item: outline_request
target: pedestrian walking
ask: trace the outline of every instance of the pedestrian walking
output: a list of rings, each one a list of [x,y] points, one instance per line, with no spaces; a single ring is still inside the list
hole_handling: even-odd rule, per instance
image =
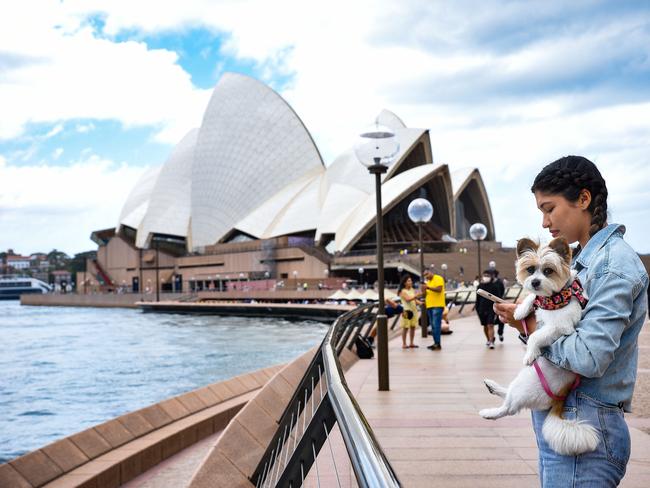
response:
[[[486,348],[495,349],[495,342],[494,327],[496,320],[496,315],[493,309],[493,302],[477,294],[476,297],[475,308],[486,338]],[[479,284],[476,290],[484,290],[491,294],[496,295],[498,291],[497,285],[493,278],[493,273],[489,270],[484,270]]]

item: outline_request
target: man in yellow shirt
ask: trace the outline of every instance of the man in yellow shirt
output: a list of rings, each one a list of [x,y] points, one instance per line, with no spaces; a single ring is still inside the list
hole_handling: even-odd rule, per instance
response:
[[[425,293],[425,304],[427,312],[428,320],[431,325],[434,343],[427,349],[436,350],[441,350],[441,325],[444,307],[445,307],[445,284],[442,276],[434,274],[428,270],[424,272],[425,282],[422,289]]]

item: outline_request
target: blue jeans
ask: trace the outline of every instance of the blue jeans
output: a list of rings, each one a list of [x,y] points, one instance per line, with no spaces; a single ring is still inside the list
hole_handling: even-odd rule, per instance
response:
[[[604,404],[574,390],[568,397],[565,403],[563,418],[588,422],[598,430],[600,437],[600,443],[595,451],[574,457],[559,455],[552,450],[545,441],[542,434],[542,425],[549,411],[533,411],[532,415],[539,453],[539,471],[540,481],[543,488],[560,488],[564,487],[579,488],[600,488],[617,486],[625,474],[626,466],[630,456],[630,437],[628,428],[623,415],[623,410],[615,405]]]
[[[433,339],[435,344],[441,344],[441,326],[443,311],[443,307],[433,307],[431,308],[427,308],[427,315],[430,326],[432,331]]]

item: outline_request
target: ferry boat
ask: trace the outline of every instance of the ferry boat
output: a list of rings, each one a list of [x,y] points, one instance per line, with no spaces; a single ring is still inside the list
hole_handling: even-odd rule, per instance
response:
[[[50,285],[40,280],[30,277],[8,276],[6,277],[0,277],[0,300],[4,300],[19,299],[21,294],[49,293],[53,290]]]

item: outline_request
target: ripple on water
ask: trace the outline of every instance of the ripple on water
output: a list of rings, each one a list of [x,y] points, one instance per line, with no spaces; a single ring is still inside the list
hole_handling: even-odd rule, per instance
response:
[[[0,462],[4,462],[56,440],[128,412],[205,385],[253,370],[288,361],[322,341],[327,326],[318,322],[234,317],[143,314],[136,310],[57,307],[21,307],[18,302],[0,302],[0,336],[3,340],[0,367]]]
[[[31,411],[26,411],[19,414],[17,415],[20,416],[34,416],[38,417],[43,416],[50,416],[54,415],[54,413],[46,410],[29,410]]]

